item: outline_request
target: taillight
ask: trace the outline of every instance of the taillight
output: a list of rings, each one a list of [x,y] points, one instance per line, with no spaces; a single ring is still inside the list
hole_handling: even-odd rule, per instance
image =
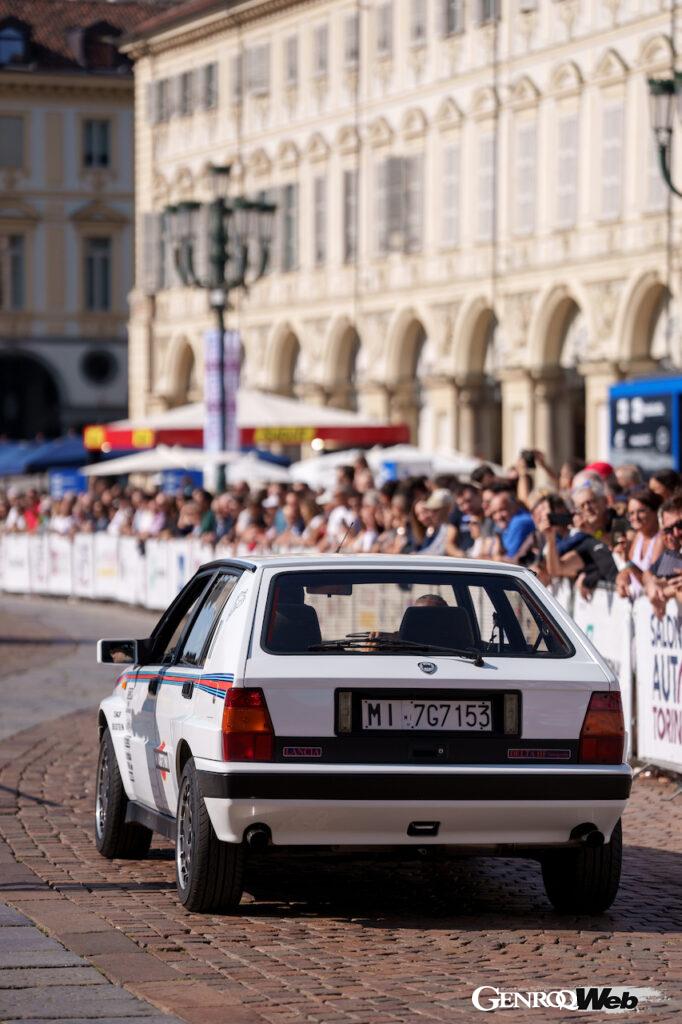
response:
[[[624,743],[624,723],[620,692],[594,692],[591,696],[580,734],[579,753],[579,762],[594,764],[618,764],[622,762]]]
[[[226,694],[222,723],[223,753],[224,759],[228,761],[272,761],[274,756],[274,731],[263,692],[259,689],[229,689]]]

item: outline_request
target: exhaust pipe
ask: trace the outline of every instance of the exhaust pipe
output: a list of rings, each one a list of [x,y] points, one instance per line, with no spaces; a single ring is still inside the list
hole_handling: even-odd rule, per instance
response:
[[[581,844],[590,848],[597,848],[603,846],[605,842],[604,834],[591,823],[584,823],[574,828],[570,835],[571,840],[580,842]]]
[[[257,824],[249,827],[244,834],[244,842],[249,849],[255,851],[261,851],[267,848],[271,841],[271,833],[268,826],[261,824]]]

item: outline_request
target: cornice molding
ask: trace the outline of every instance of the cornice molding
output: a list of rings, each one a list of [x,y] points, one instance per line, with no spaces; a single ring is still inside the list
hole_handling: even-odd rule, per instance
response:
[[[0,87],[5,96],[34,94],[42,95],[48,91],[51,96],[74,95],[86,95],[96,92],[99,98],[106,96],[132,100],[134,89],[134,80],[132,75],[119,78],[109,76],[100,78],[93,74],[78,74],[39,72],[16,73],[0,71]]]
[[[133,62],[148,56],[156,56],[172,50],[185,47],[234,28],[238,28],[256,21],[264,21],[290,8],[312,5],[316,0],[252,0],[229,10],[216,10],[177,26],[161,27],[156,34],[152,34],[141,39],[133,39],[119,47]]]

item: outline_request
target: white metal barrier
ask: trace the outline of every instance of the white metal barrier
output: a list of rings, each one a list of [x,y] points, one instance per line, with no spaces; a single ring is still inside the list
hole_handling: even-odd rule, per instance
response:
[[[671,600],[662,619],[656,617],[647,598],[640,598],[634,603],[618,597],[611,589],[599,587],[588,603],[564,581],[552,588],[555,598],[572,616],[619,678],[631,753],[642,760],[682,773],[682,608]],[[216,556],[212,547],[194,539],[140,541],[131,537],[116,538],[105,534],[80,534],[71,539],[54,534],[35,535],[9,534],[0,535],[0,590],[10,593],[29,593],[109,600],[163,610],[199,567]]]

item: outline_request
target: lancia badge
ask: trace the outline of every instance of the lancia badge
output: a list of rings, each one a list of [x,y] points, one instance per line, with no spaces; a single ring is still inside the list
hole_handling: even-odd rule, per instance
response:
[[[437,669],[437,665],[432,662],[428,661],[420,661],[417,666],[426,674],[431,675],[435,673]]]

